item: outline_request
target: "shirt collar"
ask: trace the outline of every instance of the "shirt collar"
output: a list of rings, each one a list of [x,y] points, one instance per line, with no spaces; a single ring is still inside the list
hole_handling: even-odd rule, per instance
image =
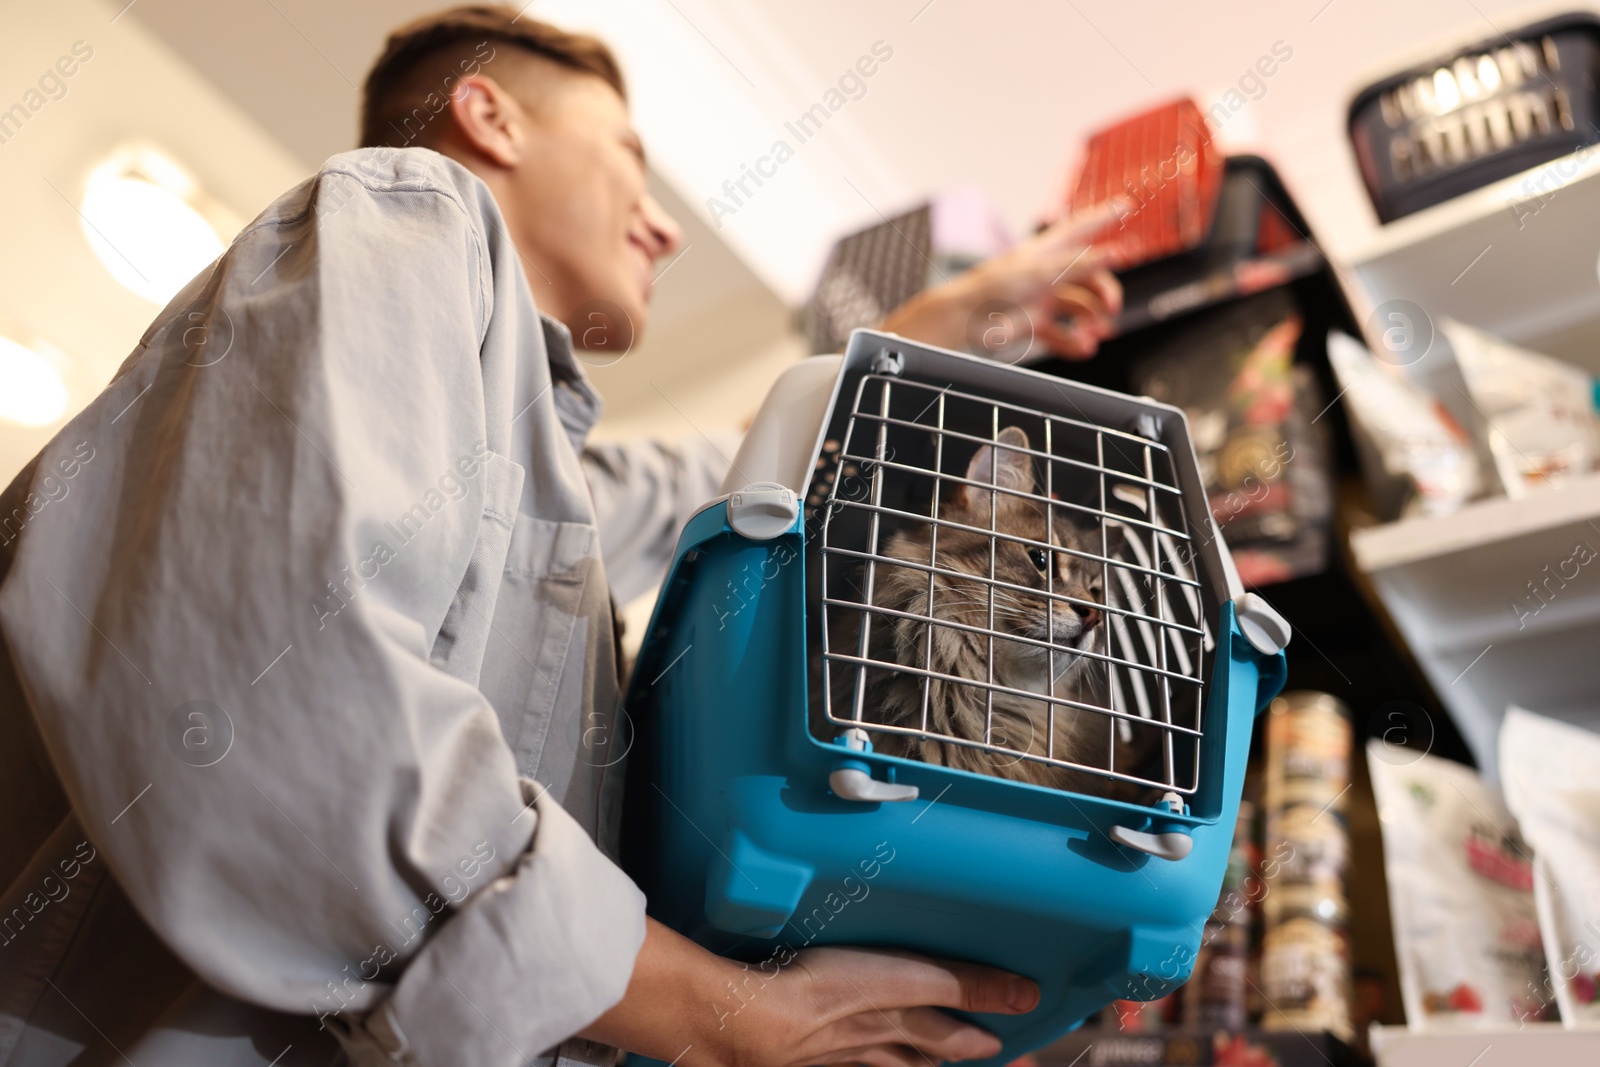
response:
[[[564,428],[573,441],[575,449],[581,451],[588,434],[602,413],[604,403],[575,357],[568,326],[543,312],[539,312],[553,382],[555,386],[553,399]]]

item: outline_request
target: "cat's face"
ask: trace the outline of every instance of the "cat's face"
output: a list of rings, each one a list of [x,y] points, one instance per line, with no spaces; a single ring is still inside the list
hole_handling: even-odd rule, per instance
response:
[[[1056,650],[1020,641],[997,641],[994,650],[997,681],[1032,691],[1045,692],[1052,672],[1058,682],[1084,659],[1071,651],[1090,651],[1099,639],[1104,615],[1095,605],[1103,602],[1100,564],[1058,549],[1075,549],[1100,554],[1099,538],[1088,538],[1059,507],[1050,516],[1044,503],[1006,493],[962,485],[941,508],[941,518],[1039,543],[1028,544],[940,526],[933,560],[939,568],[973,576],[971,580],[941,573],[934,578],[933,617],[1052,644]],[[1006,427],[997,439],[1000,446],[984,445],[973,458],[965,475],[970,480],[1028,493],[1036,492],[1031,457],[1003,446],[1029,447],[1027,435],[1018,427]],[[925,530],[896,536],[886,550],[892,556],[927,564],[932,537]],[[974,645],[974,638],[947,627],[935,627],[935,646]],[[917,583],[923,607],[927,605],[927,574],[896,568],[895,585]],[[990,622],[991,544],[994,579],[1007,584],[994,586]],[[1047,592],[1089,603],[1076,603],[1047,596]]]

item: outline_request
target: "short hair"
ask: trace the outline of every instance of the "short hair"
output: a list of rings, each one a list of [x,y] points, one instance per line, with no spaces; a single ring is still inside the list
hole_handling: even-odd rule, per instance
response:
[[[489,41],[511,47],[520,59],[527,58],[571,72],[596,76],[627,100],[621,68],[607,44],[590,35],[574,33],[522,16],[510,7],[498,5],[468,5],[436,12],[403,25],[391,33],[363,85],[360,124],[361,147],[436,142],[438,133],[428,122],[444,107],[428,108],[429,97],[447,98],[446,81],[472,69],[472,60]],[[519,97],[519,101],[534,108],[540,101]]]

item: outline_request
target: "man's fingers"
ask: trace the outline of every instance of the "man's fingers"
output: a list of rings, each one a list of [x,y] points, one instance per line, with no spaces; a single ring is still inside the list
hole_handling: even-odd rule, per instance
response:
[[[1051,225],[1045,232],[1053,241],[1058,241],[1065,245],[1082,247],[1105,231],[1120,228],[1121,221],[1130,215],[1132,208],[1127,199],[1113,198],[1086,210],[1064,217]]]
[[[1071,317],[1091,320],[1089,325],[1109,327],[1112,315],[1102,293],[1088,287],[1074,284],[1058,286],[1052,293],[1046,309],[1055,317],[1062,318]]]
[[[824,1067],[898,1067],[926,1067],[926,1061],[912,1049],[906,1046],[895,1047],[879,1044],[867,1045],[830,1052]]]
[[[1063,248],[1060,254],[1050,260],[1046,267],[1049,273],[1046,282],[1049,286],[1071,281],[1105,272],[1115,257],[1114,250],[1108,246],[1075,244]]]
[[[941,1063],[992,1057],[1000,1052],[1002,1041],[982,1028],[937,1009],[952,1008],[975,1013],[1017,1014],[1034,1009],[1040,1000],[1035,982],[993,967],[930,958],[908,952],[846,948],[816,948],[805,950],[796,966],[806,975],[817,1019],[826,1023],[805,1042],[809,1049],[796,1050],[809,1064],[866,1064],[870,1067],[936,1067]]]
[[[1116,276],[1108,270],[1100,269],[1073,278],[1073,284],[1091,292],[1098,300],[1100,306],[1106,316],[1115,316],[1121,312],[1123,305],[1123,288]]]
[[[984,1058],[996,1055],[1003,1044],[995,1035],[934,1008],[910,1008],[899,1012],[897,1022],[903,1039],[936,1063],[944,1061]]]
[[[978,1013],[1020,1014],[1032,1010],[1040,1001],[1037,983],[997,968],[971,963],[935,959],[904,951],[843,948],[819,948],[807,950],[801,958],[823,1017],[841,1020],[852,1015],[865,1022],[862,1013],[896,1018],[896,1010],[929,1007],[953,1008]],[[852,1043],[874,1039],[863,1034]]]
[[[863,966],[852,979],[864,990],[872,990],[873,1007],[882,1010],[927,1006],[955,1008],[975,1012],[1019,1013],[1031,1010],[1038,1001],[1038,986],[1030,980],[993,967],[955,961],[937,960],[908,953],[861,952]]]
[[[845,1051],[838,1054],[837,1067],[920,1067],[938,1067],[939,1060],[931,1060],[917,1050],[905,1045],[882,1044]]]
[[[825,1057],[828,1062],[873,1062],[908,1059],[917,1067],[951,1061],[984,1058],[996,1055],[1002,1047],[1000,1039],[986,1031],[934,1008],[918,1007],[883,1011],[868,1009],[840,1022],[836,1027],[848,1048],[828,1052]]]
[[[1036,339],[1057,356],[1072,360],[1083,360],[1092,357],[1098,348],[1100,337],[1081,323],[1075,322],[1065,325],[1053,319],[1047,319],[1036,328]]]

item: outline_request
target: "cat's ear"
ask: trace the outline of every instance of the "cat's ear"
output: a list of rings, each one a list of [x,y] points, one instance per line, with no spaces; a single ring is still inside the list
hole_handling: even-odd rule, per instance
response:
[[[970,480],[1026,493],[1033,493],[1035,486],[1032,458],[1025,452],[1016,450],[1031,447],[1026,433],[1020,427],[1008,426],[1001,431],[995,444],[986,444],[979,448],[969,464],[965,477]],[[976,486],[962,485],[956,495],[957,504],[969,512],[988,512],[990,492]],[[1002,493],[997,506],[1003,508],[1021,502],[1018,498]]]

